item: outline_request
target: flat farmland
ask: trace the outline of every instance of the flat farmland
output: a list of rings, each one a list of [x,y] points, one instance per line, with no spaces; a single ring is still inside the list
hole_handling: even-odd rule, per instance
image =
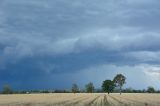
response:
[[[143,94],[137,93],[139,94],[131,93],[124,93],[121,95],[114,93],[107,95],[109,94],[99,93],[91,93],[93,94],[87,93],[79,93],[75,94],[69,93],[52,93],[50,94],[22,94],[4,95],[0,95],[0,106],[160,106],[160,94]]]

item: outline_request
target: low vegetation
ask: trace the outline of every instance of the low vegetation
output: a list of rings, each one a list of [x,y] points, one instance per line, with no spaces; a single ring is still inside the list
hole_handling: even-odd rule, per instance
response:
[[[94,86],[92,82],[89,83],[85,85],[86,91],[88,93],[93,93],[95,89],[94,90]]]

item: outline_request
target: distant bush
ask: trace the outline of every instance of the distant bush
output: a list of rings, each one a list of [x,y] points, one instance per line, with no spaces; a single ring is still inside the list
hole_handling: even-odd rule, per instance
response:
[[[11,85],[5,85],[3,88],[2,94],[12,94],[13,92],[13,91],[10,86]]]
[[[93,82],[92,84],[91,82],[85,85],[86,91],[88,93],[93,93],[95,89],[94,88]]]
[[[72,92],[75,93],[79,93],[79,88],[77,84],[73,84],[72,87]]]
[[[150,86],[149,88],[148,86],[147,92],[150,93],[155,93],[155,89],[154,88]]]

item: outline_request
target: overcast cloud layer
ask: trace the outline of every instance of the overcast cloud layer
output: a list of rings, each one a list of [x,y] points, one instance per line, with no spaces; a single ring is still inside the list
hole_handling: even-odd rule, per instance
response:
[[[94,82],[96,87],[99,88],[102,81],[108,78],[113,78],[118,73],[122,73],[126,75],[127,79],[126,87],[132,87],[138,89],[146,88],[148,86],[153,86],[160,90],[160,30],[160,1],[158,0],[81,0],[0,0],[0,84],[10,83],[15,89],[47,89],[51,88],[56,89],[68,89],[74,83],[78,83],[81,87],[85,84],[90,81]]]

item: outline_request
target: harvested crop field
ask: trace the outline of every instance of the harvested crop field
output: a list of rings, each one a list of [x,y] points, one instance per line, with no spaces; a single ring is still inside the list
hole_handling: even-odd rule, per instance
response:
[[[120,95],[115,93],[108,95],[109,94],[99,93],[88,94],[86,93],[79,93],[75,94],[69,93],[54,93],[52,94],[25,94],[7,95],[0,95],[0,106],[160,106],[160,94],[136,94],[132,93],[132,94],[127,93]]]

